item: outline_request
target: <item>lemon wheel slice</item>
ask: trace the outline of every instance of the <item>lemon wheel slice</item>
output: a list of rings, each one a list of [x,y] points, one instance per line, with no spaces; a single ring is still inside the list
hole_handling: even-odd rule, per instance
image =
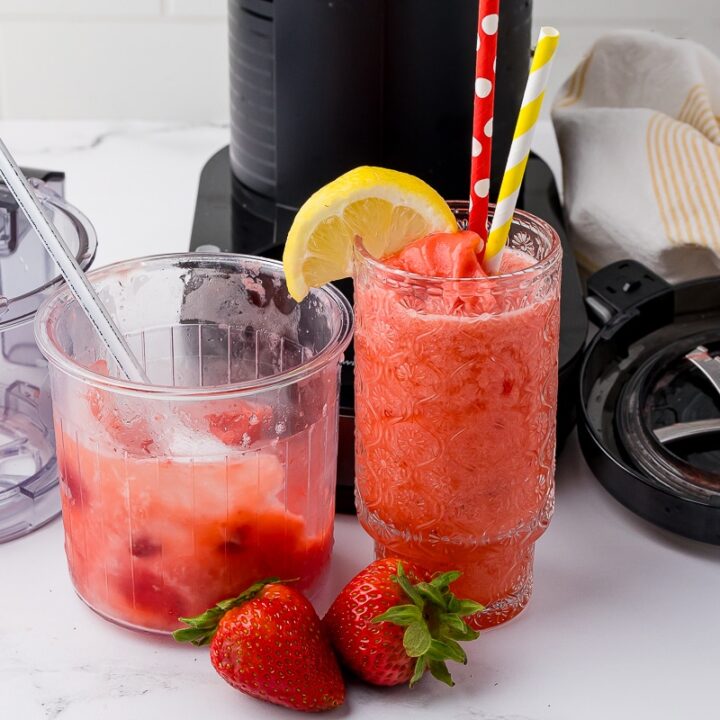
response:
[[[433,232],[455,232],[457,225],[453,213],[439,194],[423,181],[409,174],[376,167],[359,167],[341,176],[314,193],[298,211],[288,235],[283,257],[288,289],[293,298],[300,301],[307,295],[309,288],[352,275],[354,239],[359,236],[370,254],[379,258],[395,253],[412,241]]]

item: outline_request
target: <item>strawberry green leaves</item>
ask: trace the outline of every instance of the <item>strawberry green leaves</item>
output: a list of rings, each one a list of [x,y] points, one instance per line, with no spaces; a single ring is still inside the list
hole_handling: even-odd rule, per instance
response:
[[[400,586],[410,603],[392,607],[373,619],[374,623],[389,622],[406,628],[403,638],[403,644],[408,657],[417,658],[410,682],[411,687],[420,680],[427,669],[437,679],[450,686],[455,685],[446,665],[447,660],[467,664],[467,656],[458,641],[472,641],[480,634],[469,627],[463,618],[483,610],[484,606],[471,600],[456,598],[449,587],[461,574],[455,571],[439,574],[428,582],[411,583],[404,571],[402,563],[398,562],[397,573],[392,579]]]
[[[269,584],[280,582],[279,578],[268,578],[252,585],[237,597],[223,600],[203,613],[193,618],[179,618],[179,621],[189,626],[173,632],[173,638],[179,642],[189,642],[197,646],[207,645],[211,642],[217,630],[218,624],[223,616],[233,607],[237,607],[257,596],[264,587]]]
[[[423,621],[422,611],[418,605],[399,605],[389,609],[385,612],[373,619],[375,623],[384,621],[388,621],[400,626],[409,626],[414,623],[418,623]]]
[[[426,654],[432,645],[433,640],[426,623],[422,621],[415,622],[408,626],[404,634],[403,640],[403,644],[409,657],[420,657]]]

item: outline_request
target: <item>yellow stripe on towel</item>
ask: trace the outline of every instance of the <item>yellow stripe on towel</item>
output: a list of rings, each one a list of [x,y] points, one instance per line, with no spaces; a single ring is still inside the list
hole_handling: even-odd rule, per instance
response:
[[[714,115],[706,85],[698,84],[691,88],[678,116],[678,120],[692,126],[714,143],[720,145],[720,118]]]
[[[696,110],[702,100],[688,100],[681,115],[688,120],[682,122],[658,113],[651,116],[647,133],[647,154],[653,190],[667,241],[673,245],[693,244],[720,250],[720,147],[688,122],[702,117]]]

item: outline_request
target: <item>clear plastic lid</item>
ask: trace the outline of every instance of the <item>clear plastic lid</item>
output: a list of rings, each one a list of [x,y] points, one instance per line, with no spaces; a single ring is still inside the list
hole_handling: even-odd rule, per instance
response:
[[[39,239],[7,188],[0,181],[0,332],[32,319],[39,305],[55,287],[63,282],[56,265],[47,253]],[[88,268],[94,258],[97,243],[94,230],[86,217],[65,201],[40,180],[30,179],[47,217],[54,223],[84,269]]]
[[[60,510],[60,503],[51,406],[46,363],[35,343],[32,322],[38,306],[62,281],[56,266],[46,253],[40,241],[4,185],[0,184],[0,542],[22,536],[56,516]],[[90,266],[96,251],[95,232],[88,220],[41,181],[31,180],[47,215],[58,228],[85,270]]]

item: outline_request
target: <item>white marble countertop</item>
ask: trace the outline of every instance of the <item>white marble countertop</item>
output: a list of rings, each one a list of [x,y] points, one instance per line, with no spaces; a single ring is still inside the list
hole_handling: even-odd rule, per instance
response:
[[[720,549],[671,536],[634,517],[606,494],[585,466],[573,436],[559,461],[556,517],[537,547],[535,594],[527,610],[508,626],[488,632],[469,647],[470,665],[452,669],[458,685],[453,690],[427,680],[415,689],[377,690],[352,683],[346,706],[329,717],[378,718],[442,718],[446,720],[570,720],[716,718],[720,713],[716,689],[720,657],[720,626],[716,608],[720,590]],[[290,718],[291,712],[249,699],[220,681],[209,664],[206,651],[121,629],[97,617],[74,595],[65,564],[60,520],[32,534],[0,547],[0,714],[1,720],[151,720],[155,718],[204,716],[217,720],[244,718]],[[209,156],[227,142],[227,128],[137,124],[1,122],[0,134],[22,164],[66,170],[68,199],[89,216],[99,233],[98,265],[132,256],[187,248],[200,169]],[[335,591],[373,557],[370,542],[353,518],[338,518],[329,592]],[[539,150],[558,166],[548,125],[539,135]]]

